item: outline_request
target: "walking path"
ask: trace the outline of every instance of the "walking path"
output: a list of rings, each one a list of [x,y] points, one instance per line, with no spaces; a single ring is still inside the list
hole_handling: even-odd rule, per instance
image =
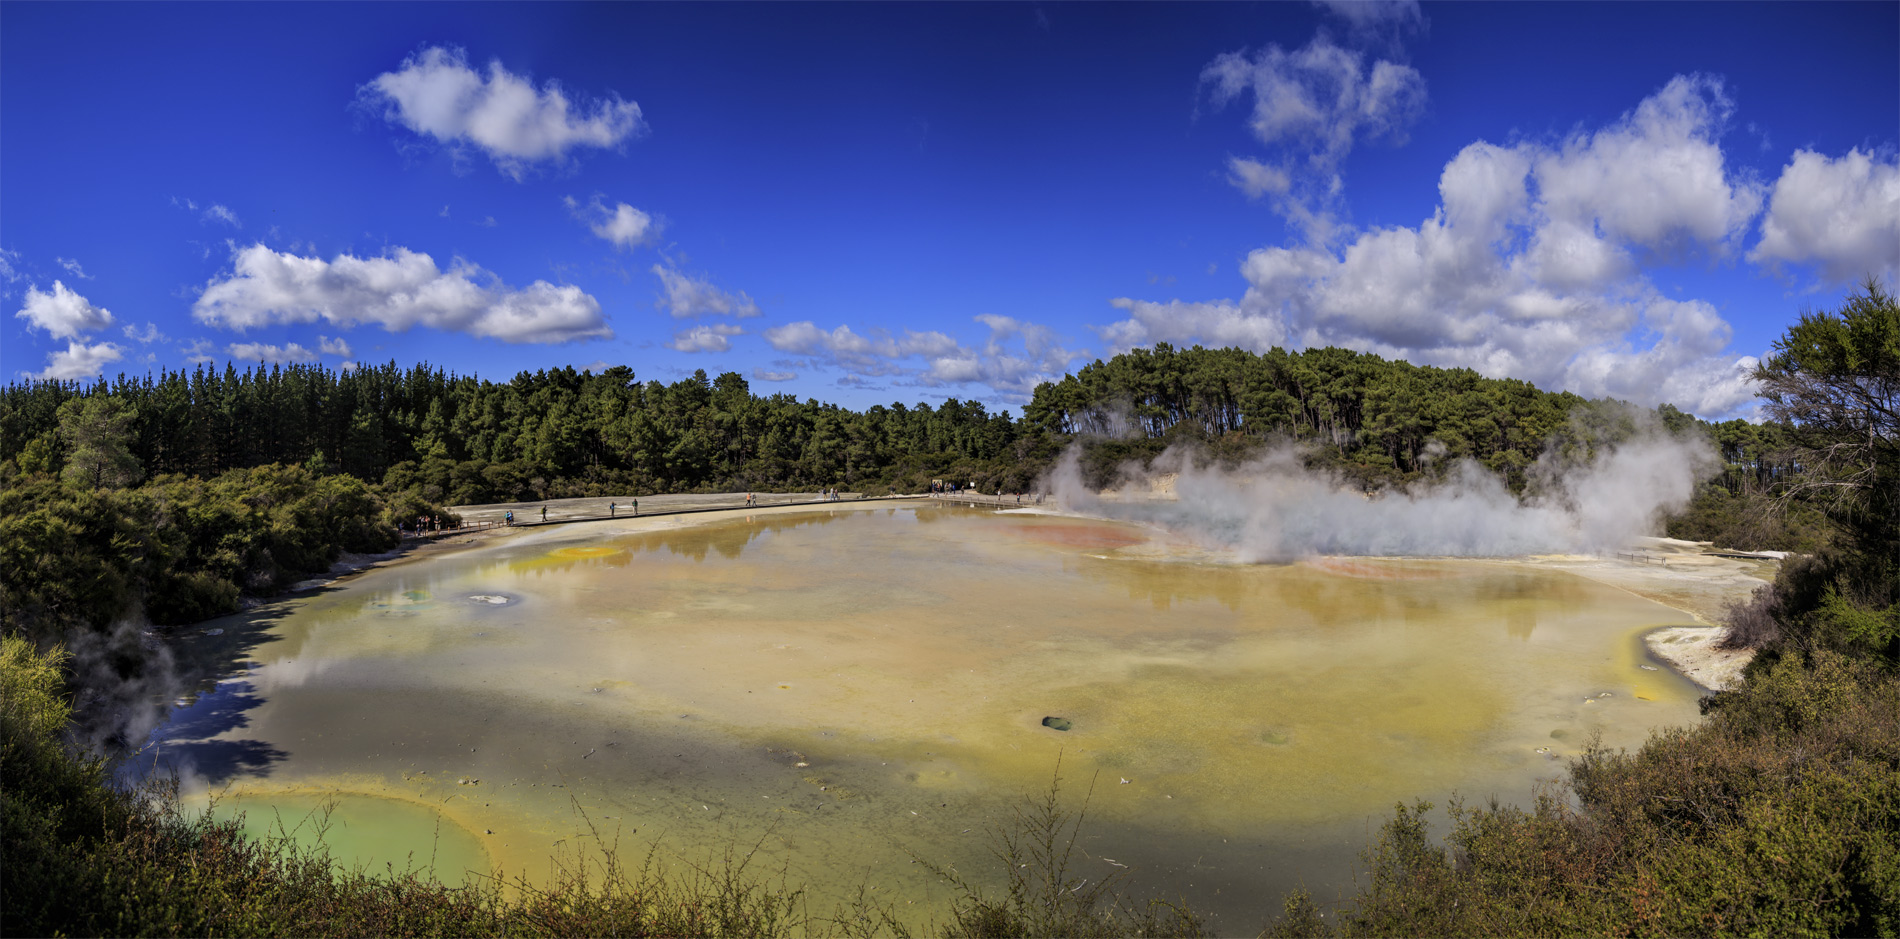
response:
[[[514,513],[513,527],[524,528],[635,517],[651,517],[749,508],[819,506],[868,501],[862,493],[839,492],[836,499],[826,499],[822,493],[754,493],[754,502],[748,507],[744,493],[699,493],[638,496],[638,512],[635,497],[587,497],[525,502],[452,506],[449,510],[461,519],[460,528],[406,534],[410,537],[436,538],[505,526],[508,511]],[[934,501],[943,503],[1008,507],[1035,505],[1034,495],[989,495],[973,492],[932,494],[926,493],[882,496],[876,500]],[[548,509],[543,521],[542,508]]]
[[[731,510],[753,507],[815,506],[864,501],[862,493],[840,493],[835,501],[814,493],[757,493],[752,507],[745,504],[745,493],[680,494],[639,496],[635,513],[636,497],[586,497],[526,502],[452,506],[449,510],[462,520],[462,528],[423,533],[426,538],[506,525],[507,512],[514,512],[514,527],[520,528],[636,517],[646,517]],[[541,510],[548,509],[544,522]]]

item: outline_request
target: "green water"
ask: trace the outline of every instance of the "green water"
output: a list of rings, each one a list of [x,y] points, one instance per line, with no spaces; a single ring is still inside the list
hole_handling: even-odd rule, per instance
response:
[[[184,651],[223,671],[224,683],[180,714],[160,753],[258,802],[337,791],[430,808],[508,872],[544,876],[550,858],[617,838],[621,855],[702,863],[735,843],[764,845],[765,867],[811,885],[814,908],[825,912],[864,883],[916,907],[948,896],[912,855],[987,878],[990,828],[1048,785],[1059,761],[1072,805],[1093,787],[1079,859],[1086,877],[1131,869],[1131,888],[1183,897],[1216,914],[1216,931],[1251,931],[1289,887],[1347,888],[1354,855],[1395,800],[1450,795],[1523,801],[1595,732],[1611,745],[1636,746],[1651,727],[1695,720],[1696,687],[1665,671],[1643,670],[1642,632],[1686,620],[1671,609],[1572,575],[1494,561],[1354,560],[1268,566],[1225,563],[1151,532],[1110,522],[932,507],[745,514],[698,527],[642,532],[653,520],[552,530],[355,578],[340,589],[218,625],[227,630]],[[357,829],[383,827],[346,803],[336,813]],[[412,826],[390,842],[428,848]]]
[[[217,801],[212,814],[221,820],[241,818],[245,833],[258,840],[289,839],[307,849],[320,846],[346,867],[362,867],[371,873],[426,873],[448,884],[463,885],[471,874],[480,875],[489,869],[486,853],[478,839],[428,807],[393,799],[357,794],[284,793],[267,791],[254,793],[237,792]]]

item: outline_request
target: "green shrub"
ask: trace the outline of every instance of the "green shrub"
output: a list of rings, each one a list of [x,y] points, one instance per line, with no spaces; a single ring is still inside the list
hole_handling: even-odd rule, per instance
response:
[[[1442,846],[1432,841],[1424,815],[1430,805],[1400,806],[1366,854],[1369,874],[1358,895],[1328,925],[1297,895],[1268,931],[1277,935],[1622,935],[1627,934],[1762,935],[1900,935],[1900,720],[1900,679],[1875,665],[1823,651],[1809,658],[1787,654],[1749,677],[1742,688],[1714,696],[1699,727],[1658,731],[1634,754],[1592,746],[1572,764],[1565,786],[1540,795],[1530,810],[1493,804],[1481,809],[1451,808],[1452,829]]]

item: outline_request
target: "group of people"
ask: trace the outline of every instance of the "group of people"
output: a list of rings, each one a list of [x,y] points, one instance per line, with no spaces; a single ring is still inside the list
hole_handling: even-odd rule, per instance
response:
[[[940,495],[959,495],[965,493],[965,487],[957,484],[933,480],[929,492],[934,497]],[[1043,493],[1027,494],[1020,492],[1009,494],[1000,489],[994,494],[997,499],[1009,498],[1010,494],[1014,496],[1016,504],[1024,504],[1026,494],[1031,504],[1041,504],[1043,500]],[[969,492],[978,495],[985,495],[972,481],[968,488]]]
[[[418,534],[438,532],[454,527],[453,525],[445,526],[440,516],[426,515],[419,515],[416,519],[414,532]]]

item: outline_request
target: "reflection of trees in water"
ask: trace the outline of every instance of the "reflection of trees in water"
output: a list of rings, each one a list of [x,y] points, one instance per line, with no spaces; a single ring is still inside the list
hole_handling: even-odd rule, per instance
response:
[[[624,568],[635,562],[639,555],[663,551],[701,563],[713,552],[727,560],[738,560],[751,543],[766,534],[784,532],[804,527],[830,524],[838,517],[829,511],[792,515],[750,515],[687,528],[624,535],[598,542],[554,548],[546,554],[528,558],[512,558],[483,565],[479,572],[484,574],[504,569],[516,573],[546,574],[597,568]],[[587,552],[563,557],[563,551]]]

